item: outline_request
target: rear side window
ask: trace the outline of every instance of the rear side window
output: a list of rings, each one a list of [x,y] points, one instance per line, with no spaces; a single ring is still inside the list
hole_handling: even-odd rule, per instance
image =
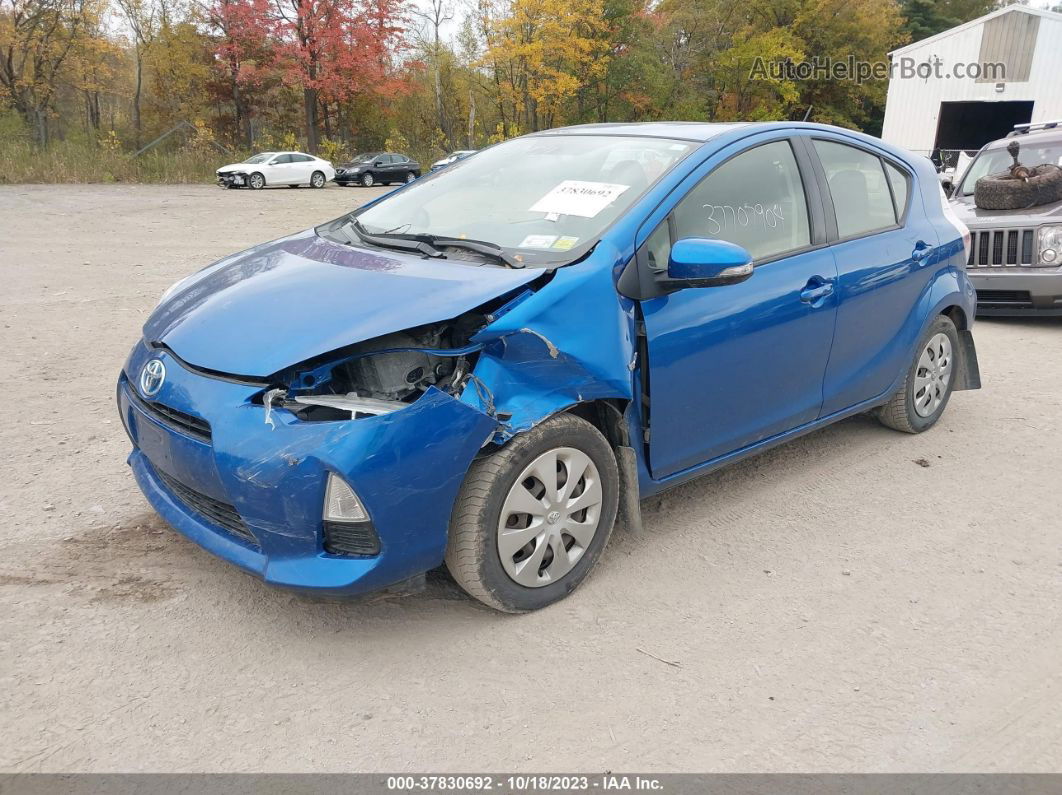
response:
[[[300,154],[292,154],[291,157],[292,162],[309,162],[313,160],[313,158],[309,156]]]
[[[908,198],[908,182],[909,178],[905,172],[887,161],[885,163],[886,173],[892,188],[897,218],[902,219],[905,214]]]
[[[894,226],[897,222],[896,211],[881,159],[875,155],[855,147],[827,141],[815,140],[814,146],[824,169],[832,198],[837,221],[839,237],[843,239],[862,235]]]
[[[761,260],[810,245],[810,231],[805,194],[796,161],[788,141],[777,141],[755,147],[728,160],[705,177],[674,209],[676,238],[715,238],[738,244],[750,252],[754,260]]]

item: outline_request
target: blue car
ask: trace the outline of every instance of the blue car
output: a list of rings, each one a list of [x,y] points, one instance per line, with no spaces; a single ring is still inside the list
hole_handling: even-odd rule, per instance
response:
[[[639,500],[859,412],[874,412],[888,427],[915,434],[936,424],[954,391],[980,386],[972,331],[976,296],[966,274],[968,234],[947,208],[931,163],[874,138],[829,126],[785,122],[746,124],[659,123],[579,126],[537,133],[492,146],[453,170],[443,169],[325,224],[223,259],[171,287],[147,321],[119,377],[116,401],[134,448],[128,460],[140,488],[160,515],[191,540],[271,584],[320,593],[357,594],[411,581],[443,563],[468,594],[501,611],[541,609],[574,591],[600,557],[617,518],[640,533]]]

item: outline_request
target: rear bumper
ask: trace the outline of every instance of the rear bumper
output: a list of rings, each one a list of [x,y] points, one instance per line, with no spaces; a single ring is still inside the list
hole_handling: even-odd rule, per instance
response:
[[[349,421],[303,422],[284,410],[272,411],[273,427],[265,423],[265,408],[253,402],[257,387],[210,378],[186,369],[173,355],[137,345],[118,384],[118,408],[135,447],[128,459],[137,483],[149,502],[170,525],[200,546],[274,585],[310,591],[351,595],[373,591],[421,573],[442,563],[452,504],[471,461],[496,426],[493,419],[457,399],[432,389],[407,409],[382,416]],[[381,540],[379,554],[371,556],[334,555],[324,550],[322,507],[328,473],[339,474],[356,489]],[[132,396],[129,374],[138,373],[149,358],[160,358],[166,366],[166,382],[155,400],[147,403]],[[252,539],[237,535],[180,493],[185,489],[237,511]],[[151,411],[154,402],[210,421],[209,438],[196,438]],[[166,480],[177,481],[183,489],[170,488]]]
[[[1062,315],[1062,268],[1008,268],[968,269],[968,275],[977,292],[977,316]]]

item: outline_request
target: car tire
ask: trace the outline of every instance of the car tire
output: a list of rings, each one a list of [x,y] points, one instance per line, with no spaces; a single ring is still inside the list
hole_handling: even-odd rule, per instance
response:
[[[367,172],[361,176],[360,184],[364,187],[372,187],[375,183],[374,177],[371,173]]]
[[[405,183],[407,184],[411,183],[417,179],[417,176],[412,172],[407,172],[405,179]]]
[[[1029,169],[1029,176],[1022,178],[1015,177],[1009,172],[984,176],[975,182],[975,204],[978,208],[993,210],[1004,210],[1023,209],[1052,203],[1062,200],[1062,169],[1052,164],[1042,164]]]
[[[879,411],[878,418],[882,424],[895,430],[908,433],[921,433],[934,425],[943,413],[952,394],[958,370],[959,340],[955,324],[947,317],[942,315],[937,317],[919,341],[914,358],[899,389]]]
[[[327,180],[323,172],[319,171],[316,171],[311,174],[310,183],[311,187],[319,189],[325,187]]]
[[[265,187],[266,182],[264,177],[260,172],[256,172],[251,174],[247,181],[248,187],[254,190],[259,190]]]
[[[571,414],[559,414],[516,437],[497,452],[474,460],[459,493],[451,518],[445,560],[451,575],[469,595],[502,612],[517,613],[537,610],[566,597],[585,579],[608,542],[617,515],[619,479],[615,455],[605,438],[592,424]],[[540,471],[543,463],[555,471],[558,502],[550,504],[546,487],[531,470]],[[527,539],[527,543],[503,561],[502,523],[513,527],[508,545]],[[511,510],[529,503],[537,511],[541,502],[541,518]],[[580,497],[587,497],[587,506],[565,514],[564,505],[575,505]],[[568,474],[582,466],[580,478],[568,489]],[[564,559],[556,558],[557,543],[564,545]],[[579,527],[577,536],[564,532]],[[528,535],[532,527],[542,528]]]

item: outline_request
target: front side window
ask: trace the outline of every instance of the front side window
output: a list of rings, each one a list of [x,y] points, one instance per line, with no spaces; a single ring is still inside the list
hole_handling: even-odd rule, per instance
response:
[[[438,236],[490,242],[514,253],[524,265],[545,265],[569,261],[600,238],[601,233],[680,160],[693,151],[697,144],[669,139],[627,136],[550,134],[515,139],[493,146],[462,162],[460,168],[438,170],[355,215],[358,222],[370,233]]]
[[[814,146],[825,172],[836,215],[838,235],[841,239],[855,237],[894,226],[897,222],[896,211],[881,159],[872,153],[849,145],[815,139]]]
[[[732,158],[715,169],[680,202],[674,210],[676,238],[716,238],[741,245],[758,261],[810,245],[810,230],[806,199],[796,160],[788,141],[777,141],[755,147]]]
[[[271,165],[287,164],[291,162],[291,154],[283,154],[278,156],[272,161]]]

